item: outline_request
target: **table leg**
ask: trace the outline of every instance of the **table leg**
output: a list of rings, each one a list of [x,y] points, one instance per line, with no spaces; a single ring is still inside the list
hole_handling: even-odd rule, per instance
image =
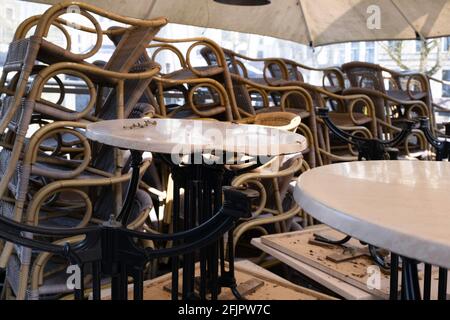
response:
[[[181,188],[182,182],[181,180],[182,178],[180,173],[178,173],[179,167],[174,167],[172,171],[172,177],[174,185],[173,190],[173,204],[172,227],[172,232],[176,234],[179,230],[179,225],[180,203],[180,196],[179,191]],[[178,256],[173,256],[171,262],[172,282],[171,295],[172,300],[178,300],[178,295],[179,273],[178,271],[179,267],[179,260]],[[179,243],[176,239],[173,243],[173,246],[175,246]]]
[[[448,270],[443,268],[439,268],[439,273],[438,292],[438,300],[446,300],[447,296],[447,286]]]
[[[123,226],[127,225],[131,212],[132,207],[136,194],[139,183],[140,176],[139,175],[139,169],[142,162],[142,152],[133,150],[131,150],[131,160],[132,176],[129,184],[125,201],[117,220],[121,222]]]
[[[229,269],[227,275],[228,285],[230,288],[233,295],[239,300],[244,300],[244,299],[241,295],[237,289],[237,285],[234,270],[235,272],[234,265],[234,228],[233,228],[229,231],[228,236],[227,246],[228,258],[228,267]]]
[[[402,260],[402,300],[421,300],[421,297],[419,284],[417,264],[417,261],[409,258],[403,257]]]
[[[183,205],[184,211],[184,229],[189,229],[211,218],[222,207],[222,192],[224,168],[220,167],[201,164],[190,164],[179,166],[171,163],[168,157],[162,155],[163,160],[172,167],[172,178],[174,182],[173,209],[173,232],[179,231],[180,207],[180,189],[184,190],[184,201]],[[220,287],[229,287],[237,298],[241,298],[236,289],[237,285],[234,276],[234,261],[232,232],[230,232],[228,245],[229,258],[228,256],[229,271],[225,271],[222,266],[225,258],[223,252],[223,239],[202,249],[197,253],[188,254],[183,256],[183,289],[182,295],[183,299],[206,299],[207,293],[211,293],[211,299],[216,300],[220,292]],[[178,299],[178,258],[174,257],[172,261],[172,299]],[[200,286],[199,295],[195,291],[195,257],[199,257],[200,270]],[[219,276],[219,259],[221,263],[220,274]],[[191,160],[195,160],[195,155],[191,155]]]
[[[399,261],[399,257],[396,253],[391,253],[390,270],[390,300],[397,300],[398,298],[398,281]]]
[[[424,280],[423,299],[426,300],[430,300],[431,296],[431,286],[432,270],[432,266],[429,264],[425,263],[424,266]]]

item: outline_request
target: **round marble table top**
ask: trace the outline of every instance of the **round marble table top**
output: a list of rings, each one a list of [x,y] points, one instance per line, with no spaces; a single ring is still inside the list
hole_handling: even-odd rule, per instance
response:
[[[329,226],[363,241],[407,257],[450,269],[450,162],[412,161],[365,161],[361,162],[340,163],[321,167],[308,171],[300,176],[294,192],[295,199],[310,215]]]
[[[105,144],[122,148],[168,154],[186,154],[211,150],[229,152],[236,152],[254,156],[274,156],[301,152],[307,148],[306,138],[299,134],[283,131],[275,128],[255,125],[244,125],[227,122],[180,119],[123,119],[96,122],[87,126],[86,134],[88,138]]]

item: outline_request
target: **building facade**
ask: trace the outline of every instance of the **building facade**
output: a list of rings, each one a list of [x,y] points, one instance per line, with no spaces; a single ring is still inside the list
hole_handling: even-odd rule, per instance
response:
[[[352,61],[365,61],[380,64],[390,69],[399,70],[399,65],[390,57],[386,49],[398,42],[362,42],[335,44],[323,47],[313,48],[287,41],[267,37],[220,30],[170,24],[160,31],[159,36],[167,38],[186,38],[198,36],[203,36],[213,39],[221,46],[250,57],[285,57],[313,67],[337,66]],[[2,0],[2,6],[0,6],[0,66],[3,65],[7,50],[16,28],[23,20],[30,16],[42,13],[49,6],[16,0]],[[439,51],[436,47],[428,56],[427,65],[432,66],[439,60],[439,67],[433,76],[439,79],[450,80],[449,38],[440,38],[439,43]],[[402,63],[412,70],[418,70],[420,62],[420,41],[402,41]],[[95,36],[73,30],[71,33],[73,41],[73,51],[83,52],[95,44]],[[157,58],[164,72],[170,72],[177,69],[179,65],[177,58],[169,53],[163,53]],[[432,86],[434,98],[444,102],[450,97],[450,87],[435,82]],[[111,42],[105,41],[101,51],[90,60],[107,60],[114,50],[114,46]],[[321,74],[312,72],[306,74],[306,81],[315,84],[321,84]],[[63,45],[65,41],[61,33],[53,31],[49,33],[52,40]],[[194,65],[204,65],[204,61],[197,49],[191,58]],[[261,73],[261,68],[255,65],[249,65],[249,72],[256,74]],[[100,18],[100,24],[107,27],[111,25],[109,20]],[[181,45],[182,50],[187,50],[188,45]]]

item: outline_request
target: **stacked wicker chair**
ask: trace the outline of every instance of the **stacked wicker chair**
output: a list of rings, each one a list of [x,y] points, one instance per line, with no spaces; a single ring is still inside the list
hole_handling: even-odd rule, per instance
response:
[[[89,142],[83,133],[87,123],[98,120],[131,117],[141,117],[150,111],[150,106],[138,103],[153,76],[159,72],[159,66],[152,63],[141,63],[145,48],[160,28],[168,22],[164,19],[146,20],[132,19],[109,13],[93,6],[77,2],[64,2],[51,7],[42,15],[29,18],[20,25],[10,46],[0,84],[3,92],[0,125],[2,132],[2,149],[0,155],[1,184],[1,214],[21,222],[33,225],[41,224],[57,228],[78,228],[94,223],[101,223],[120,211],[125,186],[130,178],[126,156],[121,151]],[[38,298],[42,295],[58,295],[67,291],[64,278],[57,278],[61,271],[65,273],[66,264],[46,254],[35,255],[32,250],[6,242],[0,258],[0,267],[6,267],[6,283],[4,292],[7,296],[19,299]],[[61,80],[64,75],[74,76],[84,81],[89,100],[83,110],[75,111],[63,105],[66,89]],[[95,46],[88,52],[83,54],[73,53],[70,47],[71,41],[68,29],[74,26],[82,31],[94,34],[97,38]],[[135,199],[133,228],[140,228],[148,218],[152,203],[149,193],[142,188]],[[104,36],[121,38],[110,60],[103,64],[93,64],[86,61],[101,49]],[[90,20],[94,28],[79,26],[65,20],[60,16],[73,11],[74,6],[78,13]],[[51,26],[61,30],[66,38],[67,47],[63,48],[51,42],[46,37]],[[56,103],[45,99],[45,92],[50,85],[51,78],[58,84],[60,97]],[[103,30],[93,14],[103,16],[121,24],[120,28]],[[148,168],[151,159],[146,159],[142,167],[141,174]],[[63,239],[49,239],[61,244]],[[36,31],[27,37],[34,26]],[[75,243],[81,239],[68,239]],[[32,274],[30,287],[30,269]]]
[[[405,119],[410,120],[419,117],[426,117],[430,118],[434,128],[434,115],[432,109],[432,102],[427,77],[419,73],[400,73],[385,68],[379,65],[363,62],[351,62],[341,66],[348,80],[348,88],[344,90],[343,95],[363,94],[370,97],[374,105],[378,128],[378,137],[382,139],[388,137],[392,137],[393,134],[400,131],[399,124]],[[422,151],[428,150],[428,146],[424,135],[419,130],[413,130],[411,135],[415,138],[405,140],[404,155],[422,155]],[[386,82],[390,84],[387,87]]]
[[[170,52],[178,58],[180,69],[154,77],[149,89],[154,95],[153,103],[157,111],[156,115],[161,117],[178,118],[207,118],[228,121],[235,119],[236,113],[230,100],[230,86],[228,82],[229,72],[225,64],[221,63],[214,66],[197,66],[193,64],[191,56],[200,48],[206,47],[223,57],[223,53],[215,42],[206,38],[166,39],[156,37],[154,42],[148,45],[149,59],[157,63],[159,54]],[[179,97],[177,103],[167,103],[171,96]],[[179,46],[187,47],[186,53],[180,50]]]
[[[298,131],[308,138],[309,149],[305,151],[305,157],[311,167],[316,166],[317,158],[317,152],[315,120],[315,116],[310,95],[302,88],[298,86],[274,86],[270,81],[266,81],[264,77],[258,78],[250,78],[245,63],[244,59],[253,62],[262,62],[267,65],[273,63],[277,63],[278,59],[254,59],[243,56],[226,49],[220,48],[220,51],[214,51],[206,47],[201,50],[202,55],[210,67],[217,65],[227,65],[229,78],[224,80],[224,84],[228,89],[229,94],[236,121],[251,119],[256,115],[264,113],[268,113],[272,114],[276,117],[279,112],[286,112],[296,114],[302,119],[302,124],[298,126]]]
[[[310,128],[299,121],[309,117],[311,109],[310,97],[306,90],[296,87],[274,87],[262,82],[255,82],[237,74],[236,69],[239,65],[233,64],[228,55],[228,51],[221,48],[213,41],[205,38],[179,39],[168,39],[156,38],[148,47],[148,59],[154,62],[158,61],[158,55],[165,51],[173,53],[178,60],[181,69],[154,77],[148,92],[149,101],[154,107],[157,117],[190,118],[209,120],[233,121],[239,123],[274,126],[293,131],[298,131],[305,135],[309,141],[314,141]],[[244,185],[256,189],[260,194],[260,203],[256,205],[254,217],[237,228],[235,233],[235,240],[239,239],[243,233],[251,229],[264,229],[264,226],[276,226],[266,230],[287,231],[286,224],[291,224],[290,220],[299,220],[302,210],[292,202],[286,207],[285,199],[289,198],[289,184],[294,176],[298,175],[302,168],[310,166],[299,156],[291,159],[275,158],[268,164],[240,176],[233,181],[233,185]],[[295,108],[288,109],[283,106],[291,94],[298,94],[304,101]],[[260,111],[253,107],[251,93],[258,92],[266,103]],[[206,60],[207,65],[195,66],[190,57],[198,50]],[[166,192],[170,193],[171,180],[163,172],[163,166],[158,166],[163,181],[168,180]],[[282,107],[270,106],[272,96],[281,92],[281,97],[278,103]],[[170,197],[165,208],[165,222],[170,224]],[[314,151],[314,143],[312,142],[308,153],[313,155],[311,163],[315,164]],[[242,166],[230,166],[230,171],[239,172]],[[178,103],[166,103],[176,97]],[[180,49],[181,45],[188,48],[185,53]],[[243,64],[241,69],[245,71]],[[242,99],[244,103],[238,103]]]
[[[300,153],[295,155],[274,157],[269,161],[261,166],[251,171],[239,175],[233,179],[232,186],[237,187],[244,187],[255,190],[259,193],[259,198],[253,206],[252,217],[241,222],[236,228],[233,233],[235,247],[244,234],[252,230],[256,231],[263,235],[290,231],[306,226],[310,222],[308,217],[293,199],[292,192],[291,183],[294,177],[298,176],[302,172],[309,169],[309,166]],[[281,130],[296,132],[300,124],[300,117],[292,113],[286,112],[275,112],[273,113],[265,113],[259,114],[254,117],[238,121],[240,123],[252,124],[266,126],[275,127]]]
[[[310,112],[299,112],[298,107],[304,105],[304,97],[294,90],[282,96],[273,93],[277,92],[272,88],[270,99],[281,106],[260,109],[256,112],[263,112],[284,111],[293,112],[300,115],[311,132],[309,133],[304,130],[299,131],[307,137],[312,136],[311,145],[314,149],[315,161],[311,161],[311,154],[305,155],[310,167],[326,164],[335,161],[356,160],[356,152],[347,145],[341,145],[338,141],[334,141],[327,128],[315,114],[315,107],[328,107],[334,110],[329,115],[340,128],[369,138],[377,135],[376,122],[373,110],[373,106],[369,98],[363,95],[344,96],[339,94],[343,89],[344,79],[342,72],[337,68],[315,69],[302,65],[290,60],[277,58],[257,59],[247,57],[225,49],[228,58],[236,65],[235,71],[246,77],[247,73],[244,65],[249,62],[259,62],[263,64],[262,70],[263,78],[259,79],[252,79],[252,81],[265,84],[274,88],[289,87],[308,92],[310,99]],[[301,68],[323,73],[323,88],[305,83]]]
[[[167,23],[166,19],[143,20],[123,17],[83,3],[70,1],[54,5],[41,15],[30,17],[19,26],[11,43],[0,80],[0,131],[1,135],[0,168],[0,214],[23,223],[62,229],[77,228],[105,222],[119,213],[130,176],[128,156],[124,151],[87,140],[84,133],[87,124],[94,121],[131,117],[188,118],[269,126],[300,133],[307,138],[310,147],[301,155],[275,157],[265,164],[241,174],[241,166],[228,166],[235,175],[230,184],[236,187],[244,186],[258,191],[259,199],[253,206],[252,217],[240,223],[232,234],[236,245],[250,229],[265,234],[299,229],[313,223],[292,198],[292,179],[310,168],[335,162],[357,160],[357,151],[336,139],[321,119],[316,116],[316,108],[329,108],[329,118],[342,130],[369,138],[389,139],[400,130],[400,121],[420,116],[429,116],[435,129],[434,111],[443,111],[431,101],[430,78],[419,74],[403,74],[372,64],[357,62],[346,64],[339,68],[312,68],[288,59],[276,58],[254,59],[220,47],[217,43],[207,38],[167,39],[156,37],[157,31]],[[4,243],[0,257],[0,268],[6,268],[6,283],[3,294],[8,298],[31,299],[60,296],[67,292],[64,275],[67,264],[49,253],[37,253],[18,245]],[[140,172],[143,177],[133,208],[133,221],[128,227],[154,232],[149,221],[149,213],[153,207],[149,185],[157,189],[157,196],[172,193],[169,169],[162,164],[149,158],[144,161]],[[69,108],[66,104],[68,89],[63,79],[68,76],[78,78],[85,83],[81,93],[89,96],[83,109]],[[95,45],[85,53],[73,53],[70,28],[96,36]],[[159,56],[169,52],[177,57],[180,69],[163,73],[158,63]],[[91,62],[107,37],[116,48],[107,62]],[[74,10],[90,21],[92,27],[81,26],[65,20],[63,15]],[[171,196],[164,199],[164,227],[157,231],[171,231]],[[65,36],[66,48],[50,41],[48,36],[50,28],[57,28]],[[305,83],[305,72],[321,72],[323,76],[322,87]],[[421,131],[414,131],[414,150],[424,150],[429,147]],[[82,237],[46,239],[58,245],[81,242]],[[95,15],[112,20],[120,26],[103,29]],[[247,65],[261,64],[260,76],[255,78],[248,70]],[[56,89],[59,96],[56,101],[48,101],[47,91]],[[204,58],[204,64],[194,63],[194,56]],[[410,154],[410,145],[405,144],[405,154]],[[389,87],[385,85],[385,74],[389,75]]]
[[[307,73],[319,73],[322,77],[322,87],[326,90],[336,94],[341,94],[345,87],[344,75],[340,69],[336,67],[316,68],[299,63],[290,59],[278,58],[277,63],[269,64],[266,67],[272,77],[279,80],[282,79],[290,81],[307,82],[305,79]],[[266,80],[271,79],[266,76]]]
[[[441,80],[430,76],[426,76],[425,89],[428,91],[429,101],[431,105],[430,109],[432,110],[432,117],[434,122],[432,127],[434,132],[437,134],[439,134],[446,130],[446,124],[439,122],[437,118],[440,115],[447,117],[450,115],[450,109],[447,107],[434,102],[433,99],[431,89],[431,83],[437,83],[441,85],[449,85],[448,81]]]

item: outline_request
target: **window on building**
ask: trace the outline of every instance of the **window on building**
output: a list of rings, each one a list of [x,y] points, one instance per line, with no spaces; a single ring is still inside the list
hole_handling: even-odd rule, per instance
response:
[[[358,42],[353,42],[351,45],[351,57],[352,61],[357,61],[359,60],[360,48],[360,43]]]
[[[7,9],[6,7],[6,17],[8,17],[10,19],[14,19],[14,12],[13,8],[8,7]]]
[[[239,33],[239,40],[240,42],[244,42],[248,41],[248,35],[244,33]]]
[[[172,70],[171,65],[171,63],[167,63],[169,62],[165,63],[165,67],[166,73],[170,73],[172,71],[171,68]]]
[[[375,43],[373,42],[366,42],[365,59],[366,62],[374,63],[375,59]]]
[[[442,97],[450,97],[450,85],[442,84]],[[443,70],[442,76],[442,80],[450,81],[450,70]]]
[[[337,64],[343,64],[345,61],[345,44],[339,44],[337,50],[337,61],[334,62]]]
[[[1,65],[2,67],[5,62],[7,53],[5,52],[0,52],[0,67]]]
[[[442,38],[442,50],[445,51],[450,51],[450,37],[446,37]]]
[[[416,40],[415,43],[415,51],[418,53],[420,53],[422,49],[423,42],[420,40]]]
[[[401,41],[393,40],[389,41],[388,40],[388,45],[389,49],[393,50],[398,49],[400,48],[402,44]]]
[[[332,48],[331,46],[329,47],[323,48],[325,49],[326,57],[326,64],[328,64],[328,65],[333,63],[333,59]],[[312,48],[310,51],[309,49],[309,58],[312,58],[314,53],[313,52]]]
[[[232,40],[231,37],[231,33],[227,31],[222,31],[222,40],[226,41],[230,41]]]
[[[14,34],[14,29],[8,26],[4,26],[3,29],[2,37],[4,42],[8,42],[8,43],[13,40]]]
[[[257,53],[257,58],[259,59],[264,58],[264,52],[262,50],[258,50]]]

